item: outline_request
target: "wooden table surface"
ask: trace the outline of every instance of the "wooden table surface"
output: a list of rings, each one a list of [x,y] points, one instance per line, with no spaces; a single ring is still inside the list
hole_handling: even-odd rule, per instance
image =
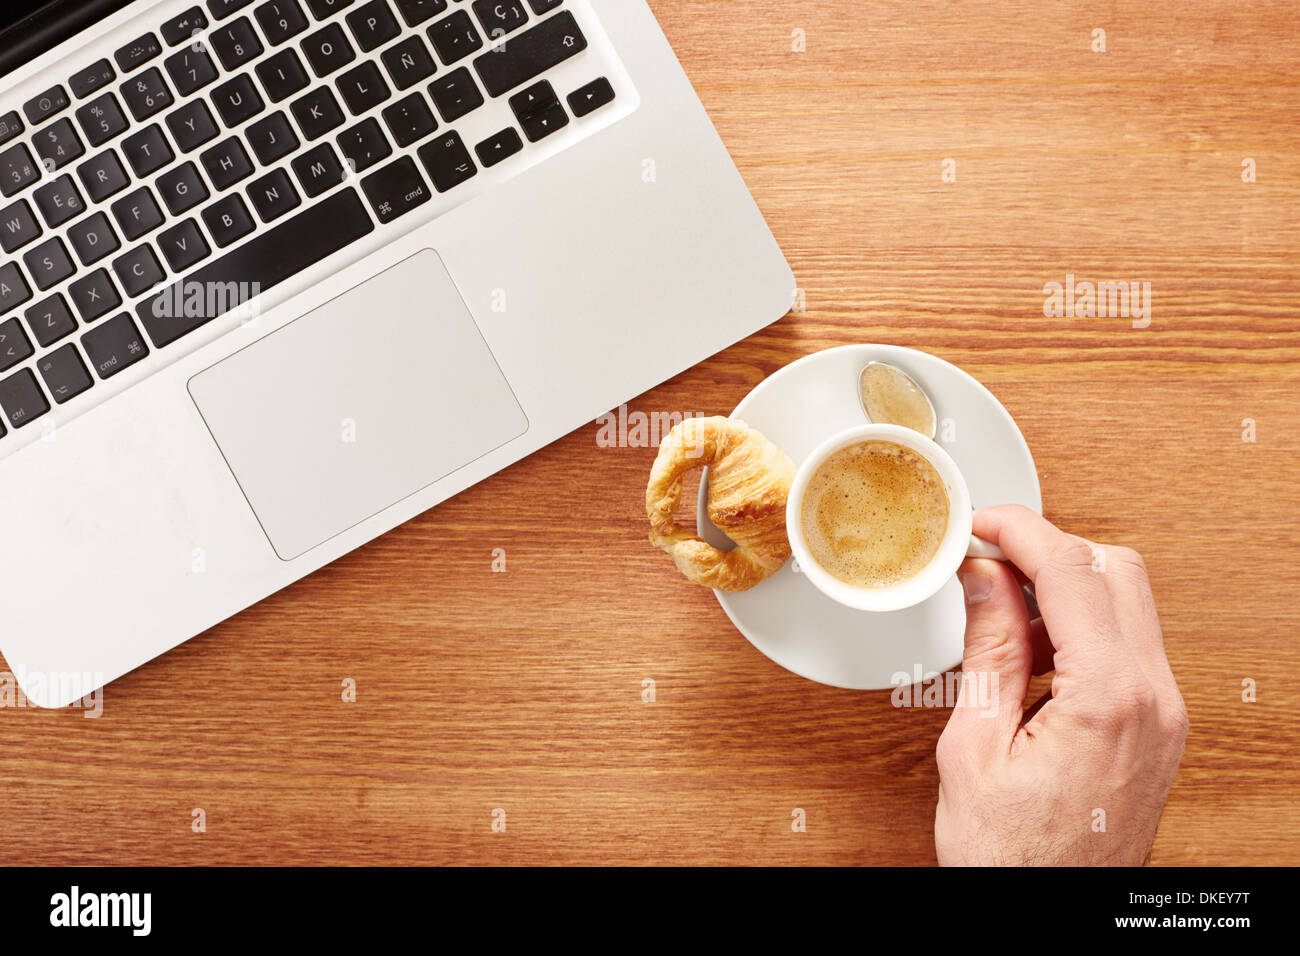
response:
[[[1300,419],[1300,61],[1295,52],[1299,14],[1292,0],[1090,3],[653,0],[653,7],[796,273],[807,308],[631,402],[632,410],[726,413],[763,377],[804,354],[843,343],[880,342],[927,349],[984,381],[1017,419],[1038,462],[1046,515],[1076,533],[1141,549],[1150,566],[1170,659],[1191,713],[1192,732],[1151,859],[1158,864],[1300,863],[1298,568]],[[108,687],[99,720],[71,711],[5,710],[0,721],[1,837],[12,863],[932,863],[936,741],[948,712],[893,709],[888,696],[818,686],[776,667],[733,630],[709,591],[688,586],[645,538],[643,488],[654,448],[600,449],[592,424]],[[1153,321],[1143,330],[1124,318],[1043,317],[1044,284],[1078,279],[1150,282]],[[793,809],[806,811],[807,833],[792,832]],[[505,549],[507,572],[491,573],[496,548]],[[356,680],[356,702],[341,701],[341,683]]]

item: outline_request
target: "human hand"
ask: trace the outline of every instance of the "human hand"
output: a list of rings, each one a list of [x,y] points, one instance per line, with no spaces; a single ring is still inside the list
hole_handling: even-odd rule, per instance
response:
[[[937,857],[943,865],[1141,865],[1148,857],[1163,807],[1182,755],[1188,727],[1187,711],[1164,654],[1161,630],[1143,560],[1131,549],[1098,545],[1063,532],[1032,511],[1017,505],[977,510],[973,532],[998,546],[1033,584],[1041,617],[1032,620],[1018,580],[1010,565],[986,559],[967,559],[959,572],[967,598],[962,694],[936,747],[940,786],[935,826]],[[1030,677],[1054,670],[1050,694],[1026,710],[1024,704]],[[975,677],[982,674],[998,696],[995,713],[973,699]]]

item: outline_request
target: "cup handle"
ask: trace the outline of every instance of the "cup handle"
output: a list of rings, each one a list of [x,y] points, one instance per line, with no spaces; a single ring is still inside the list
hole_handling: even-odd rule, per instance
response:
[[[1007,557],[1000,547],[984,539],[972,534],[970,538],[970,542],[966,553],[967,557],[986,558],[1001,561],[1008,561]]]

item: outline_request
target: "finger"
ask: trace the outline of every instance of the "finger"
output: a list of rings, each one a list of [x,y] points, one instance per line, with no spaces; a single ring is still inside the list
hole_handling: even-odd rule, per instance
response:
[[[1080,675],[1100,676],[1111,673],[1131,656],[1118,646],[1118,628],[1110,595],[1094,566],[1094,547],[1082,538],[1064,533],[1041,516],[1021,506],[1011,505],[978,510],[974,516],[974,532],[1002,548],[1010,560],[1029,576],[1033,583],[1043,621],[1056,653],[1054,662],[1059,673],[1067,663]]]
[[[961,695],[947,727],[967,748],[986,757],[1007,752],[1016,731],[1033,664],[1028,615],[1021,590],[1011,570],[1001,562],[985,559],[967,559],[958,571],[966,597],[967,616],[964,643]]]
[[[1134,644],[1140,666],[1153,686],[1167,694],[1177,690],[1164,648],[1162,632],[1145,562],[1139,553],[1129,548],[1110,546],[1099,546],[1105,562],[1101,565],[1101,575],[1114,603],[1124,636]]]

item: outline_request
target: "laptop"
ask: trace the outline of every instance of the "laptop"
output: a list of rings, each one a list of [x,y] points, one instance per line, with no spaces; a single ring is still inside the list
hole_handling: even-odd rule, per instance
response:
[[[0,62],[0,653],[32,704],[65,706],[786,314],[795,290],[791,272],[646,3],[641,0],[63,0],[43,5],[6,0]]]

